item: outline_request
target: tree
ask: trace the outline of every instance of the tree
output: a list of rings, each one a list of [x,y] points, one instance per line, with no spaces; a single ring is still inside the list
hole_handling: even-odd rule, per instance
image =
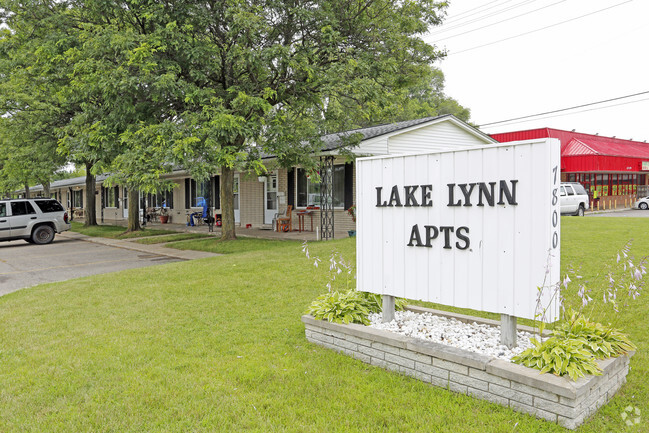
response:
[[[328,102],[348,98],[369,102],[359,106],[361,114],[369,118],[391,100],[394,94],[412,83],[441,54],[419,38],[430,26],[439,24],[446,3],[432,1],[342,0],[314,1],[307,4],[286,0],[266,0],[244,1],[231,0],[220,2],[176,2],[173,12],[169,11],[166,44],[157,48],[158,56],[174,58],[179,68],[176,78],[181,85],[184,108],[177,119],[167,120],[177,128],[173,143],[173,155],[199,179],[207,173],[220,169],[224,240],[235,238],[232,189],[235,168],[245,166],[253,170],[263,171],[258,149],[275,154],[282,165],[301,163],[312,164],[310,156],[321,148],[320,136],[325,122],[321,114]]]
[[[313,168],[312,155],[322,148],[321,133],[364,119],[375,119],[394,109],[406,95],[406,89],[417,84],[441,53],[420,38],[431,26],[439,24],[447,3],[427,0],[393,2],[388,0],[314,0],[306,3],[289,0],[245,0],[156,2],[152,0],[20,2],[1,0],[1,7],[34,28],[41,15],[60,23],[69,23],[64,32],[49,32],[63,40],[51,50],[65,48],[64,52],[48,58],[66,71],[59,96],[70,114],[62,142],[74,162],[86,162],[88,174],[99,167],[110,170],[131,189],[136,187],[152,191],[165,187],[162,178],[173,166],[182,165],[199,181],[220,170],[224,239],[235,239],[233,192],[234,170],[243,168],[263,173],[262,153],[273,153],[283,166],[298,164]],[[348,120],[332,113],[346,101],[354,101]]]
[[[49,195],[49,184],[55,172],[65,164],[65,158],[57,152],[57,129],[65,115],[52,97],[57,87],[57,71],[46,67],[39,61],[60,38],[49,39],[51,35],[42,29],[48,25],[45,21],[36,26],[29,25],[13,15],[7,14],[0,10],[0,24],[12,24],[12,31],[7,28],[0,29],[0,152],[2,156],[2,175],[3,189],[8,190],[23,188],[28,196],[30,184],[39,183],[43,185],[45,195]],[[47,74],[52,79],[42,80],[43,74]]]

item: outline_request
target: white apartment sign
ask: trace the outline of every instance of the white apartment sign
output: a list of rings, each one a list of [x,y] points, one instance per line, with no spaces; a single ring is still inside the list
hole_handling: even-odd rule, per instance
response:
[[[533,319],[541,306],[546,309],[546,321],[556,320],[558,303],[551,290],[559,282],[560,234],[560,210],[558,189],[560,184],[560,143],[555,138],[494,145],[442,153],[365,158],[357,159],[357,286],[359,290]],[[546,287],[539,296],[539,287]]]

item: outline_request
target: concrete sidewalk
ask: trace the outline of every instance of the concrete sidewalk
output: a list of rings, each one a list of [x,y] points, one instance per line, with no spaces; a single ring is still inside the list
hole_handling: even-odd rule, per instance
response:
[[[57,235],[66,238],[75,239],[104,245],[114,247],[175,258],[185,260],[191,260],[218,256],[219,254],[206,252],[187,250],[182,250],[164,247],[164,244],[153,244],[149,245],[137,243],[132,240],[122,240],[99,237],[93,237],[70,231],[67,231]]]
[[[294,230],[289,232],[281,232],[273,231],[272,228],[254,228],[236,227],[236,235],[239,237],[248,237],[264,239],[293,240],[300,241],[315,241],[320,240],[320,233],[316,223],[314,226],[314,231],[309,230],[299,231],[294,223]],[[219,237],[221,236],[221,228],[217,226],[213,227],[213,232],[209,232],[208,226],[204,224],[192,226],[188,226],[185,224],[170,223],[162,224],[158,222],[148,222],[145,227],[148,229],[159,229],[173,231],[183,233],[197,233]],[[348,232],[345,230],[339,230],[334,233],[334,239],[348,238]],[[117,225],[117,222],[110,222],[109,225]],[[125,226],[126,222],[121,222],[121,224]],[[310,230],[310,223],[306,225]]]

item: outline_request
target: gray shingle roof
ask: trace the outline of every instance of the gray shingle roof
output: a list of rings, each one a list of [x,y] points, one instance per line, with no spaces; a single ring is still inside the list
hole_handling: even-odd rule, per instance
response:
[[[54,181],[50,183],[50,189],[60,188],[65,187],[72,186],[85,185],[85,176],[80,176],[82,177],[78,177]],[[96,176],[96,182],[103,182],[108,176],[107,174],[101,174]],[[34,191],[34,192],[43,190],[43,186],[40,184],[30,188],[30,191]]]

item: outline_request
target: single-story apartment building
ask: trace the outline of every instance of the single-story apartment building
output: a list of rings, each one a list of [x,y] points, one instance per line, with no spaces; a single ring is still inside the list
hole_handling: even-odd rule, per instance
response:
[[[496,140],[451,115],[444,115],[364,128],[323,136],[325,147],[316,157],[328,164],[328,168],[321,168],[321,172],[327,171],[331,176],[320,176],[332,183],[324,189],[320,183],[312,182],[301,167],[277,168],[272,155],[263,158],[270,171],[264,176],[243,172],[236,172],[233,191],[236,223],[241,227],[272,228],[276,214],[285,213],[288,205],[295,211],[310,210],[314,226],[319,227],[321,223],[321,198],[326,188],[332,210],[333,228],[338,231],[355,229],[355,224],[347,211],[355,202],[355,164],[340,152],[342,138],[359,132],[362,137],[359,145],[350,151],[355,156],[369,156],[431,152],[495,144]],[[165,176],[175,184],[172,190],[155,195],[141,195],[140,208],[152,213],[164,205],[172,223],[185,223],[190,213],[202,210],[197,205],[200,197],[210,196],[210,211],[218,219],[221,213],[219,173],[215,173],[208,182],[196,182],[185,170],[179,170]],[[122,186],[104,187],[105,175],[97,177],[96,208],[98,220],[107,223],[125,221],[128,217],[127,190]],[[75,214],[75,220],[83,217],[85,190],[85,177],[51,182],[50,194]],[[29,190],[37,195],[44,190],[40,185]],[[294,218],[293,227],[298,227]]]

